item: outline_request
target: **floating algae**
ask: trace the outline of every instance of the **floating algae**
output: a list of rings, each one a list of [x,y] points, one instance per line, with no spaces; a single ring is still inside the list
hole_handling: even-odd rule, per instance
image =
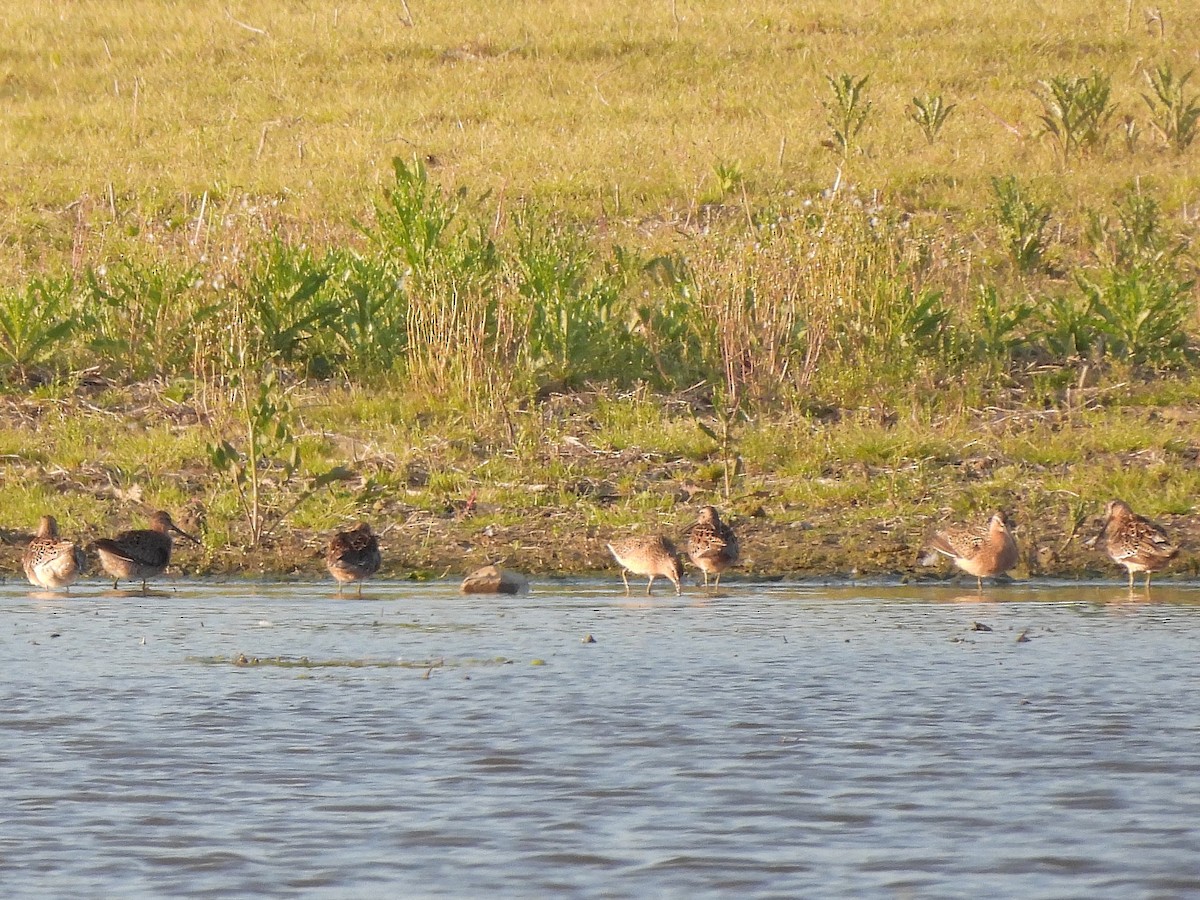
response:
[[[423,670],[434,668],[458,668],[499,666],[511,664],[512,660],[503,657],[487,658],[465,658],[456,660],[441,658],[424,660],[353,658],[314,659],[307,657],[289,657],[281,656],[259,657],[242,653],[232,656],[187,656],[186,661],[206,665],[219,666],[293,668],[307,669],[326,668],[389,668]]]

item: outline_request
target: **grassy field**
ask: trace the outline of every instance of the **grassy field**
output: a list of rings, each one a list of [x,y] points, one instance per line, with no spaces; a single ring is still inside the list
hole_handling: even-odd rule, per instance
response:
[[[1166,60],[1182,72],[1196,65],[1196,46],[1188,37],[1189,3],[1159,3],[1155,19],[1130,2],[901,2],[853,10],[837,2],[743,4],[544,2],[511,12],[486,3],[428,4],[375,3],[164,3],[148,0],[32,4],[0,2],[0,25],[8,39],[0,56],[2,272],[16,277],[52,266],[89,264],[165,242],[209,249],[245,242],[257,228],[283,227],[292,237],[316,242],[345,239],[389,180],[392,156],[427,158],[441,182],[502,195],[511,204],[531,196],[585,220],[669,230],[727,192],[719,170],[737,173],[735,194],[758,206],[812,194],[833,184],[839,164],[864,193],[883,192],[905,208],[961,217],[968,231],[982,220],[990,177],[1019,173],[1066,211],[1100,205],[1134,176],[1159,193],[1168,210],[1194,203],[1199,174],[1186,158],[1159,151],[1147,121],[1143,72]],[[1131,154],[1117,135],[1083,164],[1063,166],[1040,132],[1039,80],[1094,71],[1110,74],[1118,113],[1142,120],[1140,141]],[[844,162],[826,147],[826,77],[867,74],[871,109],[858,152]],[[958,106],[932,145],[909,118],[913,95],[940,94]]]
[[[1199,444],[1195,229],[1200,200],[1200,77],[1187,4],[899,3],[854,11],[836,2],[717,4],[544,3],[514,11],[483,4],[73,2],[0,3],[0,301],[4,526],[14,545],[48,508],[69,532],[95,537],[164,505],[204,532],[206,550],[186,562],[197,571],[314,571],[322,532],[360,515],[385,528],[390,570],[435,573],[497,558],[532,570],[573,571],[605,565],[604,538],[635,528],[681,529],[705,500],[734,510],[752,572],[910,572],[922,537],[936,520],[980,518],[997,505],[1016,513],[1030,573],[1077,574],[1100,566],[1076,541],[1107,498],[1118,494],[1192,539]],[[1176,569],[1196,570],[1191,549]]]

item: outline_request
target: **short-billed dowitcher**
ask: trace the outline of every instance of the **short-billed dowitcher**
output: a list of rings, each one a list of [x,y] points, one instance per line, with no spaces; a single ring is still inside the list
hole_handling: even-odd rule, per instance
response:
[[[927,546],[930,551],[950,557],[959,569],[977,578],[978,588],[982,591],[982,578],[1001,575],[1018,564],[1019,552],[1004,513],[998,511],[993,514],[987,524],[981,529],[958,527],[947,528],[936,533]]]
[[[30,584],[47,589],[69,588],[86,570],[87,560],[83,550],[72,541],[60,540],[56,520],[52,515],[42,515],[35,538],[29,544],[22,557],[22,565]]]
[[[1152,573],[1166,566],[1177,554],[1179,549],[1160,526],[1146,518],[1134,513],[1128,504],[1120,500],[1112,500],[1107,504],[1105,521],[1101,531],[1089,544],[1094,546],[1098,541],[1103,541],[1104,548],[1112,560],[1128,570],[1130,591],[1134,586],[1134,573],[1146,572],[1145,586],[1148,591]]]
[[[622,567],[622,577],[627,595],[629,588],[626,572],[649,577],[646,593],[649,597],[655,577],[667,577],[674,585],[678,596],[681,591],[680,581],[683,576],[683,568],[676,548],[671,541],[661,536],[635,537],[607,544],[607,548]]]
[[[119,533],[115,538],[97,540],[94,545],[104,570],[114,578],[113,587],[117,588],[120,580],[142,581],[142,591],[146,591],[147,579],[160,575],[169,565],[173,545],[172,534],[177,534],[197,544],[199,540],[176,526],[167,512],[160,510],[151,515],[150,528],[130,530]]]
[[[732,529],[721,521],[716,508],[710,505],[701,508],[698,519],[687,531],[687,553],[690,560],[703,572],[705,588],[708,586],[710,573],[716,576],[715,586],[719,586],[721,573],[739,559],[739,546],[737,538]]]
[[[338,581],[338,594],[342,592],[343,584],[358,581],[358,597],[362,592],[362,581],[377,572],[382,564],[378,540],[367,523],[361,523],[351,529],[336,532],[329,542],[326,554],[326,565],[330,573]]]

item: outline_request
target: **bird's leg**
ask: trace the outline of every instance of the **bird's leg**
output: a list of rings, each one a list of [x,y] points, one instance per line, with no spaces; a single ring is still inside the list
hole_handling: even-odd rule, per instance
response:
[[[626,570],[622,567],[621,574],[625,589],[625,594],[628,596],[630,592],[630,588],[627,579]]]
[[[362,596],[362,582],[360,579],[357,584],[357,596],[360,600]]]
[[[1134,573],[1132,568],[1128,569],[1129,577],[1129,589],[1132,594],[1135,586],[1134,583]]]
[[[113,585],[113,589],[114,591],[118,589],[119,579],[114,579]]]
[[[982,594],[982,578],[977,576],[977,592]]]
[[[718,572],[715,579],[714,588],[715,589],[719,588],[719,585],[721,574],[722,573]],[[706,581],[706,587],[707,585],[707,579]]]
[[[709,583],[709,575],[707,570],[703,568],[704,587],[707,588]]]
[[[651,596],[651,589],[656,576],[650,575],[646,591],[646,596]]]

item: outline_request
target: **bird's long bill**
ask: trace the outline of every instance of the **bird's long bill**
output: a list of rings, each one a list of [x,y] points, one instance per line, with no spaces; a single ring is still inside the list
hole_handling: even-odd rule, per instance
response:
[[[202,541],[172,524],[170,527],[173,532],[189,540],[195,544],[200,545]]]

